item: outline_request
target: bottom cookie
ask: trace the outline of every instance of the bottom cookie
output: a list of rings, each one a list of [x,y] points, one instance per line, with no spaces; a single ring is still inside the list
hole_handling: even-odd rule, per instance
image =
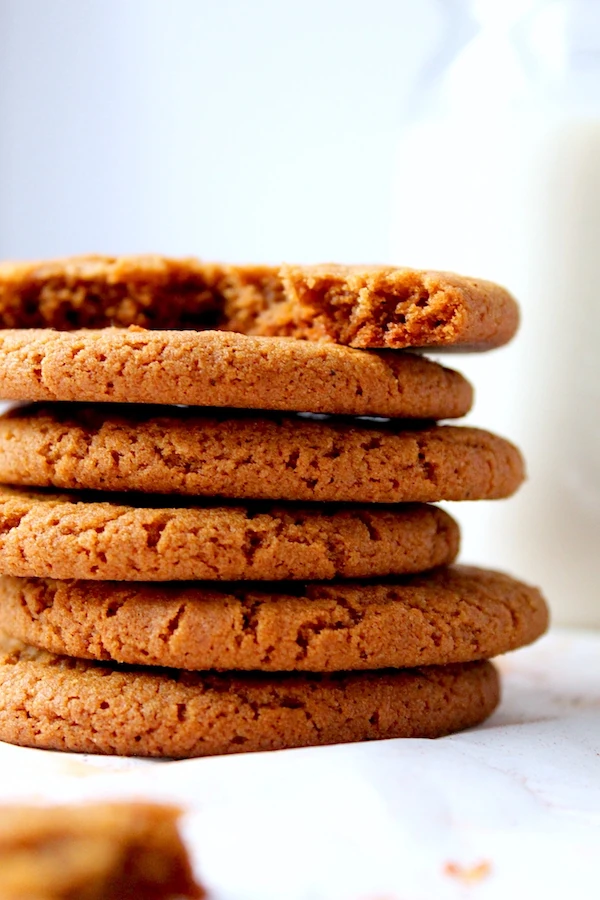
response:
[[[3,634],[0,643],[0,740],[27,746],[75,752],[179,758],[402,737],[435,738],[476,725],[490,715],[499,701],[499,678],[492,664],[481,662],[418,669],[325,675],[240,673],[208,674],[102,664],[58,656],[32,648]]]

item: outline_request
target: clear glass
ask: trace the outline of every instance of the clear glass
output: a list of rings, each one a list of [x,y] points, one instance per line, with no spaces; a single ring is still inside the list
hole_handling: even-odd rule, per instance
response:
[[[529,469],[529,481],[511,501],[454,505],[451,511],[463,525],[463,559],[508,571],[542,586],[558,623],[600,626],[600,290],[596,273],[600,247],[600,2],[585,0],[554,2],[480,0],[448,4],[440,2],[446,18],[441,50],[427,68],[413,102],[412,118],[399,148],[392,255],[399,263],[458,271],[506,283],[522,303],[522,327],[513,345],[488,354],[443,358],[472,378],[478,401],[468,423],[489,428],[514,440],[523,450]]]

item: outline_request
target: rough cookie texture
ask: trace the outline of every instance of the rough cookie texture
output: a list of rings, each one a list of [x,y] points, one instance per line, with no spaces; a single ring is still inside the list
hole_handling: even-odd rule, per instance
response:
[[[179,758],[397,737],[437,737],[478,724],[491,713],[499,701],[499,677],[490,662],[476,662],[453,666],[360,673],[310,674],[287,673],[203,674],[164,669],[131,668],[54,656],[6,637],[0,644],[0,739],[21,745],[68,751]]]
[[[501,573],[460,566],[378,584],[347,582],[274,586],[225,585],[217,590],[208,585],[139,585],[134,588],[118,583],[0,578],[0,627],[25,642],[53,652],[76,657],[197,670],[336,671],[358,669],[399,668],[464,662],[491,657],[531,642],[547,629],[548,611],[540,592]]]
[[[165,331],[107,328],[94,331],[60,332],[36,329],[0,331],[0,397],[4,399],[135,402],[264,409],[431,419],[460,417],[469,411],[472,401],[472,387],[461,375],[415,354],[398,352],[369,353],[345,347],[283,338],[262,338],[222,332]]]
[[[158,256],[107,257],[89,256],[45,262],[0,264],[0,325],[6,328],[49,327],[61,330],[135,325],[166,329],[218,327],[247,334],[289,336],[320,341],[325,340],[362,348],[444,347],[465,350],[485,350],[508,342],[518,327],[518,307],[508,291],[488,281],[439,272],[421,271],[403,268],[326,265],[314,266],[240,266],[203,263],[195,259],[173,260]]]
[[[0,807],[0,895],[3,900],[177,900],[181,898],[203,898],[204,890],[195,882],[185,848],[177,830],[178,809],[147,803],[103,803],[76,806],[32,807]]]
[[[178,508],[158,503],[156,508],[147,508],[149,497],[120,496],[121,503],[97,502],[98,496],[52,495],[0,487],[0,571],[11,575],[127,581],[278,579],[327,579],[335,577],[366,577],[422,571],[452,561],[458,552],[459,527],[444,511],[428,505],[405,505],[393,507],[275,507],[255,503],[243,507],[203,505]]]
[[[511,495],[525,477],[522,457],[512,444],[487,432],[473,428],[451,426],[411,428],[406,422],[316,421],[305,417],[276,415],[258,417],[231,411],[200,416],[192,410],[159,407],[58,404],[16,408],[0,418],[0,481],[11,484],[120,491],[136,491],[241,498],[394,503],[497,498]]]

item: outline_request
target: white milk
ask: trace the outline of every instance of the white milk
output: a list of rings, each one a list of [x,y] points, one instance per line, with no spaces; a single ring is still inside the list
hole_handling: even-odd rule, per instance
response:
[[[452,504],[452,511],[463,527],[463,560],[506,570],[543,587],[557,623],[600,626],[600,119],[551,119],[521,112],[520,122],[512,116],[475,120],[471,117],[415,127],[402,143],[399,161],[391,258],[399,264],[452,270],[500,281],[514,291],[522,307],[522,327],[512,346],[485,354],[444,356],[442,361],[461,370],[475,383],[476,405],[467,422],[496,431],[519,444],[526,458],[530,479],[510,501]]]

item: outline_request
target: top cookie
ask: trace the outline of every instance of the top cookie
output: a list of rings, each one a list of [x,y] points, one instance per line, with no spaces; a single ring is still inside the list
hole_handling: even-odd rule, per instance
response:
[[[514,334],[518,325],[518,307],[513,297],[504,289],[490,282],[444,273],[398,268],[325,265],[317,266],[234,266],[201,262],[195,259],[170,260],[159,256],[106,257],[88,256],[40,263],[5,263],[0,266],[0,326],[6,328],[52,327],[61,330],[137,325],[148,328],[197,329],[212,327],[260,336],[288,336],[318,341],[328,341],[360,348],[389,348],[430,347],[461,350],[485,350],[505,344]]]

